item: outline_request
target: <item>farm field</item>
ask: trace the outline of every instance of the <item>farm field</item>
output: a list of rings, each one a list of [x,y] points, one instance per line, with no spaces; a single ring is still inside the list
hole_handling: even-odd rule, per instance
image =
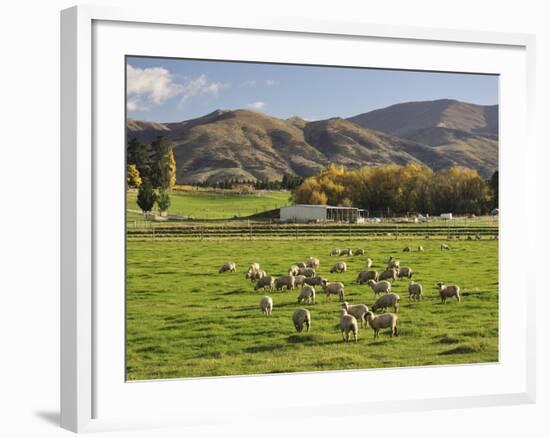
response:
[[[440,242],[421,239],[396,241],[356,240],[351,243],[352,248],[364,247],[366,256],[350,257],[328,257],[331,248],[350,246],[346,240],[251,240],[244,243],[238,240],[181,241],[170,239],[127,239],[127,380],[133,380],[373,368],[491,362],[498,361],[498,241],[490,240],[449,242],[451,251],[440,251]],[[355,285],[355,278],[369,256],[374,260],[374,269],[381,270],[390,255],[400,259],[402,266],[411,266],[415,274],[413,279],[423,284],[425,299],[420,302],[409,302],[407,296],[408,280],[396,280],[392,290],[401,296],[399,323],[400,336],[392,339],[385,330],[376,341],[369,326],[359,330],[359,343],[345,345],[338,328],[340,304],[335,296],[328,302],[321,289],[317,287],[317,305],[297,305],[298,290],[268,293],[274,300],[273,315],[268,318],[262,315],[258,304],[264,292],[254,291],[252,283],[244,278],[248,264],[258,262],[269,275],[284,275],[290,265],[311,256],[320,258],[321,266],[317,273],[331,280],[345,283],[346,299],[350,304],[365,303],[370,307],[374,301],[374,292],[366,285]],[[463,302],[450,301],[442,306],[435,285],[439,281],[459,284]],[[292,314],[299,306],[311,310],[312,325],[310,333],[296,333],[291,320]],[[348,262],[348,273],[329,274],[330,266],[340,260]],[[219,267],[226,261],[237,262],[237,273],[218,274]],[[402,253],[405,245],[425,247],[425,252]]]

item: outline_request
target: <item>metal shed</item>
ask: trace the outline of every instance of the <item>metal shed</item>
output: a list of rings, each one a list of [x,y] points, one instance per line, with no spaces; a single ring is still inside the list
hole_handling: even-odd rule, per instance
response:
[[[324,205],[300,204],[296,205],[283,207],[280,210],[280,217],[281,221],[288,222],[304,223],[311,222],[323,222],[327,221],[340,222],[350,222],[355,223],[364,221],[365,211],[361,209],[352,207],[344,207]]]

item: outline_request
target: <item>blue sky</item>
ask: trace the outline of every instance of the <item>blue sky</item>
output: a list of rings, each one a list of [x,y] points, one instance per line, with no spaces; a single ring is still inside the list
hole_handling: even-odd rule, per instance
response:
[[[297,115],[309,120],[318,120],[337,116],[348,117],[401,102],[450,98],[483,105],[498,104],[498,76],[469,74],[326,67],[175,59],[127,57],[127,101],[128,117],[137,119],[164,122],[180,121],[204,115],[217,109],[249,109],[262,112],[278,118],[286,118]]]

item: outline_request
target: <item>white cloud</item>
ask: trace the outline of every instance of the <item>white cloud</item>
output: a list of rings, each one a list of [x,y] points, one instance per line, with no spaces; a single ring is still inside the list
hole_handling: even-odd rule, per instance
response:
[[[176,96],[181,96],[180,101],[180,106],[185,104],[189,99],[200,94],[217,96],[222,88],[229,88],[229,85],[211,81],[203,74],[197,77],[187,79],[180,83],[175,81],[171,73],[166,69],[161,67],[145,68],[138,68],[128,65],[127,68],[127,109],[130,111],[147,111],[152,105],[159,105],[166,101]]]
[[[261,101],[258,101],[254,102],[247,104],[247,107],[253,109],[260,109],[264,107],[265,106],[265,102]]]
[[[242,85],[245,87],[250,88],[255,88],[257,84],[256,80],[252,79],[250,79],[245,81],[244,81]]]
[[[265,81],[265,85],[268,87],[270,87],[276,84],[278,82],[272,79],[268,79],[266,80]]]

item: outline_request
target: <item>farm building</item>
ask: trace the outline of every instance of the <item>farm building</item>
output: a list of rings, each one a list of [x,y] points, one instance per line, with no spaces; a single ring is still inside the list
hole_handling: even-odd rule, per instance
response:
[[[352,207],[342,207],[322,205],[297,204],[280,208],[280,220],[286,222],[297,222],[299,223],[332,221],[337,222],[350,222],[354,223],[363,222],[367,214],[365,210]]]

